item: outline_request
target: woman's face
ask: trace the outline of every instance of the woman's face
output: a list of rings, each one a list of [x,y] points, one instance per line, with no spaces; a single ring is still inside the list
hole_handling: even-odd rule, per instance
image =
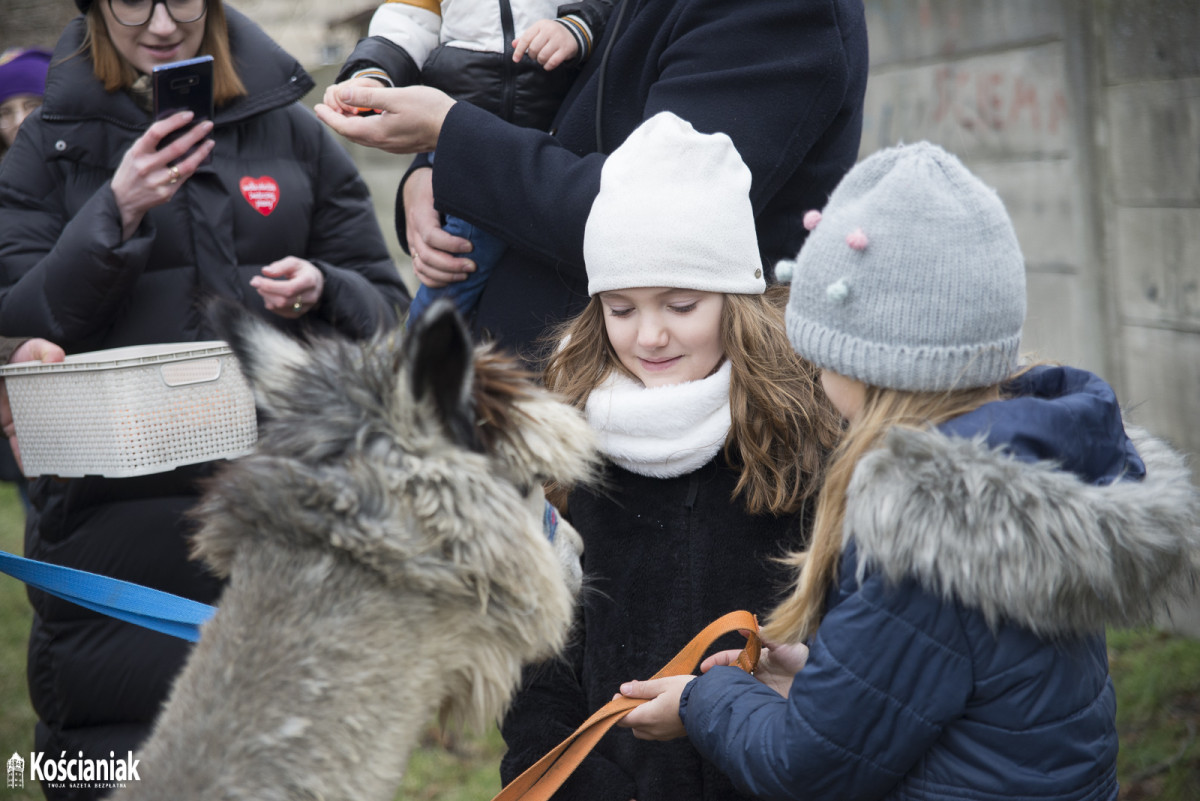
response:
[[[193,58],[198,54],[204,35],[207,14],[192,22],[181,24],[174,21],[168,12],[165,3],[153,3],[151,18],[144,25],[129,26],[119,23],[114,17],[108,0],[98,0],[108,34],[118,52],[140,72],[148,74],[158,65]],[[120,5],[125,0],[111,0],[115,4]]]
[[[635,288],[600,293],[607,335],[621,363],[648,388],[704,379],[715,371],[724,357],[720,323],[724,300],[724,294],[696,290],[673,288]]]

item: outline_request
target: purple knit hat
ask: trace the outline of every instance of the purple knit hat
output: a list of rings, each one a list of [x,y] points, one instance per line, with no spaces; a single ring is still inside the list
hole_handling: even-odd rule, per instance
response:
[[[0,104],[17,95],[28,94],[40,97],[45,94],[46,77],[52,53],[36,48],[25,49],[15,48],[0,54]]]

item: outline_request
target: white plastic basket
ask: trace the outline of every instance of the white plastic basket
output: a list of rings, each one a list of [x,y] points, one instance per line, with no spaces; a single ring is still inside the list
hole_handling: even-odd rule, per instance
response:
[[[243,455],[252,449],[257,438],[254,398],[227,343],[220,341],[135,346],[73,355],[56,364],[29,362],[0,367],[9,393],[25,475],[128,477],[168,471],[183,465]]]

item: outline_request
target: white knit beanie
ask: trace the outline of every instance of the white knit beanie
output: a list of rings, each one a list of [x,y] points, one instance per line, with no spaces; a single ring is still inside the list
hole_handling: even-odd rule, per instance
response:
[[[669,112],[660,112],[640,125],[607,158],[601,172],[600,189],[589,214],[584,233],[584,254],[590,296],[604,291],[644,287],[674,287],[735,294],[762,294],[766,289],[749,192],[752,176],[726,133],[700,134],[686,121]]]
[[[932,391],[985,386],[1002,381],[1015,371],[1026,305],[1024,260],[1012,224],[998,195],[965,168],[959,160],[936,145],[925,142],[882,150],[859,163],[844,177],[821,212],[808,212],[804,222],[811,232],[795,262],[781,262],[776,273],[783,281],[791,272],[791,289],[786,318],[789,337],[796,351],[816,365],[875,386],[911,391]]]

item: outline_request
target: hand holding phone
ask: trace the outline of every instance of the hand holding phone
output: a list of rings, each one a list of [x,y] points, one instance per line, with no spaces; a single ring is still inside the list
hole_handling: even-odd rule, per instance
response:
[[[193,121],[187,126],[170,134],[161,141],[159,149],[169,144],[197,123],[213,118],[213,56],[201,56],[195,58],[154,67],[152,75],[154,114],[155,120],[160,120],[178,111],[190,110],[194,113]],[[209,163],[212,159],[210,154],[203,163]]]

